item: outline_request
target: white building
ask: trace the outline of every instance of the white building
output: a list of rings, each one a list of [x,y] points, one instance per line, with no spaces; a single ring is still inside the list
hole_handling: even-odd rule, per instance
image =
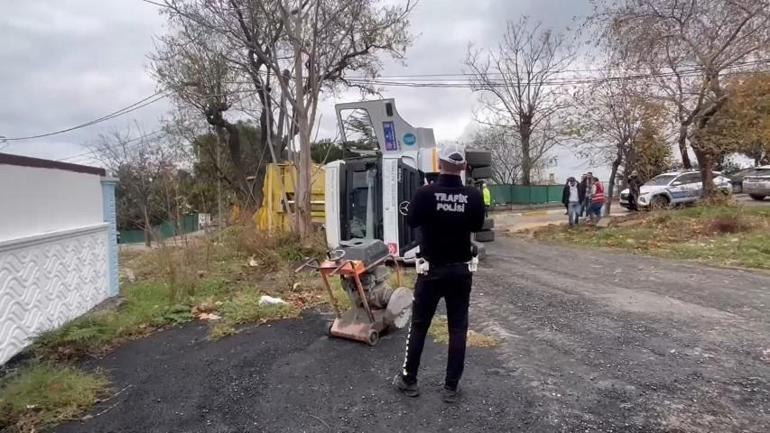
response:
[[[31,343],[32,339],[42,332],[53,329],[81,315],[109,297],[118,294],[118,273],[115,202],[115,181],[106,177],[103,169],[0,153],[0,364],[4,363]]]

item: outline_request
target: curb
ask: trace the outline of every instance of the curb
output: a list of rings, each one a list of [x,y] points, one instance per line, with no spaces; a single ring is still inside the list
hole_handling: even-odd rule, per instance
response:
[[[507,214],[513,216],[542,216],[560,214],[564,214],[564,208],[559,209],[543,210],[539,210],[522,212]]]

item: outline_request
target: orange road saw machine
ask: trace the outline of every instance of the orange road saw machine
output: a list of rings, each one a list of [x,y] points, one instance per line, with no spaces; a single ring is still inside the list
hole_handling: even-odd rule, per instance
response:
[[[412,291],[402,286],[402,276],[397,257],[390,254],[387,245],[379,239],[355,239],[348,241],[342,241],[339,247],[328,252],[326,260],[311,259],[298,268],[297,272],[309,269],[317,270],[320,274],[336,315],[328,331],[330,336],[363,342],[373,346],[379,341],[380,336],[391,330],[405,327],[411,318]],[[341,312],[332,287],[333,279],[337,277],[350,302],[351,309]],[[393,264],[396,274],[397,288],[392,288],[389,282],[392,271],[388,263]]]

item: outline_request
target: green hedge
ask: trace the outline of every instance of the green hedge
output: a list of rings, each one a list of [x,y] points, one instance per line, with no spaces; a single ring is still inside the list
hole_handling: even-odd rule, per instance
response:
[[[180,229],[179,233],[176,232],[176,228],[174,223],[170,221],[165,221],[160,224],[153,227],[156,236],[159,236],[164,239],[180,234],[191,233],[199,230],[198,218],[198,214],[184,215],[180,225]],[[144,242],[144,230],[120,230],[120,244],[139,243]]]
[[[514,204],[521,205],[532,205],[552,203],[557,203],[561,202],[563,185],[535,185],[531,186],[511,185],[488,185],[492,196],[493,204],[500,205]]]

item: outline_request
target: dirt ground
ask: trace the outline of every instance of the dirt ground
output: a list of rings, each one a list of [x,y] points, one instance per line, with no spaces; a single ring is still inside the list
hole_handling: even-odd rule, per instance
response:
[[[104,359],[88,365],[108,370],[120,395],[94,409],[92,419],[61,426],[57,432],[585,432],[770,432],[770,275],[709,268],[611,252],[583,251],[502,237],[490,247],[490,257],[475,279],[470,326],[503,340],[497,349],[470,349],[463,383],[464,399],[453,407],[441,402],[439,393],[447,348],[428,343],[420,376],[423,395],[416,399],[401,397],[388,385],[402,362],[404,332],[385,337],[376,348],[324,337],[326,316],[310,312],[302,321],[288,321],[250,329],[218,342],[207,342],[205,325],[197,324],[161,333],[122,347]]]

